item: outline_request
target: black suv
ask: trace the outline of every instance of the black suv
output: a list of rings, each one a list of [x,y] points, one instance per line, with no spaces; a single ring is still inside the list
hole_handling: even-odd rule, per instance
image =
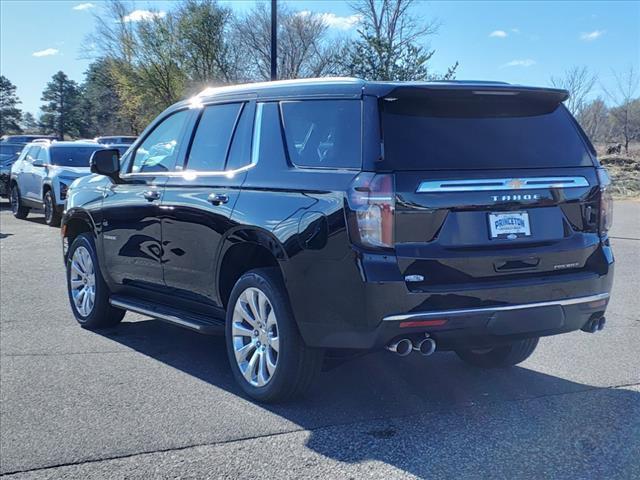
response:
[[[403,356],[415,351],[427,356],[437,350],[453,350],[466,362],[487,368],[515,365],[530,356],[541,337],[580,329],[591,332],[602,329],[613,278],[613,256],[607,233],[612,218],[607,174],[598,163],[591,143],[563,105],[567,91],[484,82],[397,83],[341,79],[278,82],[211,89],[167,109],[146,130],[121,159],[117,150],[98,151],[92,157],[92,176],[76,180],[68,190],[62,233],[71,307],[80,325],[90,329],[118,324],[128,309],[204,333],[224,331],[233,374],[249,396],[262,401],[278,401],[305,390],[320,367],[327,349],[333,354],[386,348]]]

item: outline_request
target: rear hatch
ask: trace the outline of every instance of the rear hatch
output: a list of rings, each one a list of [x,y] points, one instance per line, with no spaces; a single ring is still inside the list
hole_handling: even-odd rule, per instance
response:
[[[384,154],[374,170],[393,174],[396,194],[394,236],[395,249],[402,273],[410,278],[409,287],[414,290],[464,288],[478,288],[478,282],[501,282],[508,279],[587,274],[598,270],[598,263],[592,260],[600,242],[597,223],[599,190],[595,158],[590,144],[562,103],[566,96],[565,91],[546,89],[523,89],[507,87],[481,88],[471,87],[432,90],[400,87],[379,100]]]

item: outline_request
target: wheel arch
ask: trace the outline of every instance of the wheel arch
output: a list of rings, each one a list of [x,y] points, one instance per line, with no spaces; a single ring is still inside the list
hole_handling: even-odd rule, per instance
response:
[[[91,233],[94,239],[97,239],[97,229],[94,220],[88,212],[78,209],[72,209],[65,214],[62,225],[61,234],[63,238],[63,243],[65,243],[65,255],[75,238],[82,233]]]
[[[278,240],[269,232],[256,228],[239,228],[229,233],[221,243],[221,248],[216,273],[217,294],[222,306],[226,308],[233,287],[239,278],[248,271],[257,268],[276,267],[284,280],[284,275],[280,263],[287,260],[287,256],[285,250]]]

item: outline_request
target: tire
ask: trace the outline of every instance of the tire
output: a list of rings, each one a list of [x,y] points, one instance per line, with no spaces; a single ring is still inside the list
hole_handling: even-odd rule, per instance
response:
[[[61,213],[56,204],[55,199],[53,192],[50,189],[45,192],[43,199],[43,204],[45,216],[45,223],[50,226],[55,227],[59,227],[61,222]]]
[[[92,329],[98,329],[111,327],[119,323],[127,311],[112,306],[109,302],[110,292],[102,276],[97,258],[95,246],[92,236],[85,233],[77,236],[73,242],[69,250],[66,263],[68,296],[72,310],[77,321],[83,328]],[[80,289],[86,288],[85,294],[81,297]],[[93,301],[91,302],[91,290],[93,290]],[[87,296],[87,304],[82,303]]]
[[[14,184],[11,186],[10,197],[12,212],[15,218],[20,219],[26,219],[29,213],[30,208],[23,206],[19,190],[17,184]]]
[[[538,344],[539,338],[536,337],[517,341],[507,345],[494,347],[488,350],[456,350],[456,354],[465,362],[474,366],[484,368],[502,368],[514,366],[522,362],[531,356]]]
[[[298,330],[279,271],[274,268],[263,268],[250,271],[241,276],[232,290],[228,304],[225,333],[228,357],[234,377],[245,393],[257,401],[268,403],[282,402],[303,394],[321,369],[324,351],[306,346]],[[254,305],[259,305],[257,318],[251,305],[251,298],[255,298]],[[262,301],[261,293],[268,302]]]

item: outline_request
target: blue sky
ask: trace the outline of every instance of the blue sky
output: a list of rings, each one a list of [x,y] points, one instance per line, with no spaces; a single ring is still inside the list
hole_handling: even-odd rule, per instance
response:
[[[430,38],[429,43],[436,51],[431,64],[436,71],[443,71],[456,60],[460,62],[457,78],[495,80],[534,85],[548,85],[550,75],[559,75],[571,65],[585,65],[598,75],[602,85],[609,88],[614,81],[611,69],[621,70],[630,66],[640,69],[640,1],[578,2],[527,2],[523,1],[479,2],[449,2],[421,1],[414,11],[426,19],[437,19],[442,24],[438,34]],[[73,79],[80,82],[90,60],[82,57],[82,47],[94,27],[93,13],[99,11],[101,0],[55,1],[0,0],[0,71],[16,85],[25,110],[35,113],[39,110],[41,93],[50,77],[59,70],[63,70]],[[346,2],[335,0],[279,0],[295,10],[306,10],[325,14],[335,35],[351,35],[354,31],[349,18],[353,13]],[[167,1],[137,1],[134,8],[169,10],[174,2]],[[221,1],[240,13],[254,5],[252,0]],[[602,94],[600,84],[593,95]]]

